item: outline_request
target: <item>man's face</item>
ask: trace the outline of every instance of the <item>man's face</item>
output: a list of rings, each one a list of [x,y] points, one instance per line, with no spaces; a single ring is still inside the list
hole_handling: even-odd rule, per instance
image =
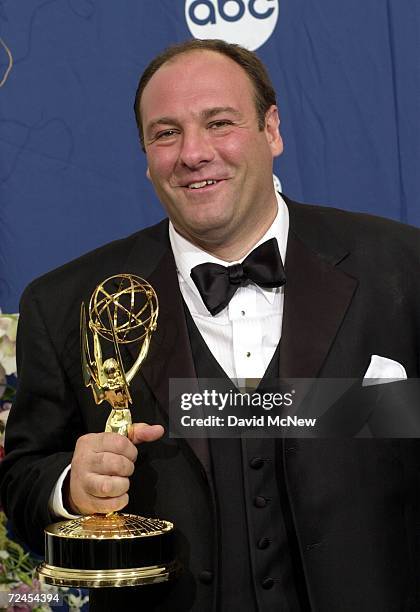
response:
[[[153,76],[144,90],[141,102],[145,146],[148,164],[148,175],[169,216],[178,232],[192,242],[208,250],[221,245],[231,245],[242,250],[253,245],[268,227],[274,218],[277,209],[272,178],[272,159],[282,152],[282,142],[279,134],[277,109],[273,105],[266,114],[265,128],[259,131],[253,86],[244,70],[231,59],[213,51],[193,51],[181,55],[163,65]],[[236,257],[241,255],[236,248]]]

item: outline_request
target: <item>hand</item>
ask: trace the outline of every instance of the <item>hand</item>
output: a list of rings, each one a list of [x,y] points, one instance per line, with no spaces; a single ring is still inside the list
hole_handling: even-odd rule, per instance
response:
[[[135,444],[154,441],[162,437],[164,430],[161,425],[150,425],[143,423],[135,423],[130,431],[130,439],[115,433],[92,433],[81,436],[77,441],[71,466],[68,490],[65,494],[65,504],[71,512],[78,514],[105,513],[120,510],[128,504],[129,477],[133,474],[135,462],[138,454]]]

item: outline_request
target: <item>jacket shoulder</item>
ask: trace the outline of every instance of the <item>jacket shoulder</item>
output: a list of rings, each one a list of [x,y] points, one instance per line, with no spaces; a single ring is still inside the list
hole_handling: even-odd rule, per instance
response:
[[[318,242],[321,250],[326,236],[330,236],[340,245],[352,251],[364,251],[365,254],[386,252],[390,255],[395,255],[398,259],[406,253],[420,258],[420,229],[400,222],[371,214],[346,211],[338,208],[294,202],[285,196],[289,211],[291,228],[302,238],[309,238],[314,244]]]

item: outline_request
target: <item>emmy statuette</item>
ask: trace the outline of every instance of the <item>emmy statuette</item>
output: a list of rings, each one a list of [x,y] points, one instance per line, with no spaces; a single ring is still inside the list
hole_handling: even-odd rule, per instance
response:
[[[97,587],[116,587],[142,585],[166,581],[178,574],[179,566],[174,553],[173,524],[168,521],[122,513],[90,515],[49,525],[45,530],[45,562],[38,567],[38,576],[41,582],[58,586]],[[87,323],[84,302],[81,306],[81,355],[84,384],[91,387],[96,405],[106,400],[112,408],[104,430],[130,437],[131,417],[129,406],[132,402],[129,390],[129,385],[148,353],[151,336],[157,325],[158,303],[156,293],[150,284],[142,278],[129,274],[122,274],[108,278],[97,286],[89,302]],[[119,345],[138,342],[139,348],[138,356],[129,370],[125,372]],[[111,346],[111,357],[104,359],[102,343]]]

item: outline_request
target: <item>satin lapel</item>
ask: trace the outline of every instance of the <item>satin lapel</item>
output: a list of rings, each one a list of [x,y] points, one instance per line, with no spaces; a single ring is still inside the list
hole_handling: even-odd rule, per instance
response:
[[[152,336],[148,355],[139,373],[146,381],[161,407],[168,413],[169,407],[169,378],[196,378],[196,376],[185,318],[182,298],[179,288],[174,258],[168,242],[165,249],[160,248],[157,266],[148,274],[142,273],[140,262],[143,258],[150,261],[152,254],[145,249],[143,244],[141,249],[134,250],[126,264],[126,271],[146,278],[154,288],[158,297],[159,305],[159,314],[157,324],[157,329]],[[186,441],[200,461],[207,475],[211,476],[208,442],[204,439],[187,439]],[[134,360],[138,354],[134,345],[127,345]]]
[[[286,278],[283,323],[280,351],[280,370],[279,374],[281,378],[313,378],[318,375],[345,315],[357,286],[357,280],[338,269],[335,265],[307,247],[301,239],[295,234],[291,224],[286,255]],[[343,259],[342,253],[335,259]]]

